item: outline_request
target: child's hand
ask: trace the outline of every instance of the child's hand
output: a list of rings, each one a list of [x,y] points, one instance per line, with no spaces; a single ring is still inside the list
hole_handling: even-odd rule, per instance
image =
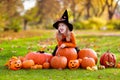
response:
[[[66,45],[65,44],[61,44],[60,48],[61,46],[61,48],[65,48]]]

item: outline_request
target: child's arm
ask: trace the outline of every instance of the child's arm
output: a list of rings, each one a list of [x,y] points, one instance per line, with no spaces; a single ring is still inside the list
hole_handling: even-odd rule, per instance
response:
[[[71,39],[70,42],[63,42],[64,45],[65,43],[66,47],[72,47],[74,47],[72,48],[76,47],[76,41],[75,37],[73,33],[71,33],[70,37],[71,35]]]
[[[69,42],[59,41],[57,37],[58,46],[61,46],[61,44],[65,44],[65,47],[72,47],[72,48],[76,47],[76,41],[75,37],[73,33],[71,33],[70,37],[71,35],[71,38]]]

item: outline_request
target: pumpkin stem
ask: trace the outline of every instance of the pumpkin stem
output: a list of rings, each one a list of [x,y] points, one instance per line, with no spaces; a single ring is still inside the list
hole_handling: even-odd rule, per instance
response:
[[[39,53],[46,53],[43,51],[36,51]]]
[[[108,48],[107,53],[110,53],[110,49],[109,50]]]

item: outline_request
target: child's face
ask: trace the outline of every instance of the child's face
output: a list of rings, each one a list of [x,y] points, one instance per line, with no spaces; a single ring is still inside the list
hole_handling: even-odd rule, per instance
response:
[[[58,25],[58,29],[60,32],[61,33],[65,33],[67,28],[67,25],[64,23],[59,23]]]

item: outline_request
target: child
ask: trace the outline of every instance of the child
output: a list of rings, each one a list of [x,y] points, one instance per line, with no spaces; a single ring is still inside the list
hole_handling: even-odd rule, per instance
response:
[[[61,20],[59,20],[53,24],[53,27],[57,29],[58,31],[56,35],[57,40],[58,44],[55,49],[53,53],[52,54],[54,57],[56,53],[56,51],[59,47],[62,48],[69,48],[67,47],[75,48],[77,52],[79,51],[77,47],[76,46],[76,40],[74,35],[72,31],[73,29],[73,25],[69,23],[68,18],[68,14],[66,9],[63,15],[60,19]]]

